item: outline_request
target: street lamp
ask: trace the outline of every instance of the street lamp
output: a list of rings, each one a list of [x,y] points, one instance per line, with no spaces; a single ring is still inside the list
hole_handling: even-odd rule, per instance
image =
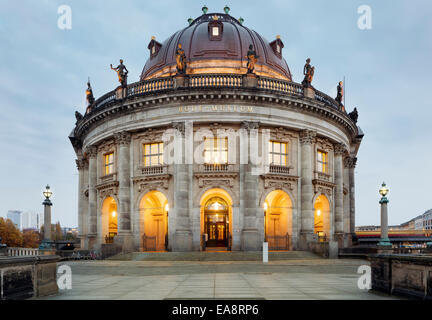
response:
[[[389,201],[386,196],[388,194],[389,190],[386,186],[387,185],[383,182],[381,187],[379,191],[381,198],[379,202],[381,206],[381,238],[379,243],[377,244],[380,246],[391,246],[390,239],[389,241],[388,234],[388,218],[387,205]]]
[[[40,246],[40,249],[51,249],[52,247],[51,232],[51,209],[52,203],[50,199],[53,193],[50,189],[51,188],[48,184],[43,192],[43,194],[45,198],[42,204],[43,204],[44,208],[44,238]]]

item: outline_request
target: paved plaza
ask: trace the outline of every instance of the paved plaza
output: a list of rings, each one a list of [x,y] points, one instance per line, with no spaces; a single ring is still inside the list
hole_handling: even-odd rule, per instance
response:
[[[389,299],[394,298],[378,293],[374,293],[359,289],[357,285],[359,277],[357,270],[360,265],[368,265],[368,261],[345,259],[334,260],[330,259],[310,258],[312,259],[296,259],[276,261],[270,261],[267,265],[257,261],[109,261],[86,261],[66,262],[62,263],[70,266],[72,270],[72,290],[60,290],[59,294],[44,299],[200,299],[361,299]]]

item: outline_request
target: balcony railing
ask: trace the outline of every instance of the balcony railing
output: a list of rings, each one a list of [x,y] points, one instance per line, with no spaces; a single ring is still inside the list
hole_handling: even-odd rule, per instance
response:
[[[204,164],[203,167],[203,171],[206,172],[225,172],[229,171],[229,165],[227,164]]]
[[[282,174],[289,175],[290,173],[290,169],[292,169],[292,167],[290,166],[285,166],[270,164],[269,171],[271,173]]]
[[[331,175],[328,174],[323,172],[317,171],[315,171],[315,179],[325,181],[331,182]]]
[[[243,75],[239,74],[207,74],[205,75],[189,75],[188,79],[185,83],[185,87],[193,88],[220,87],[239,88],[243,86]],[[166,90],[171,90],[175,89],[175,77],[164,77],[162,78],[151,79],[129,84],[126,89],[126,98],[144,95],[154,92]],[[259,76],[257,88],[260,89],[273,91],[284,94],[294,96],[303,96],[303,85],[289,81]],[[96,100],[91,108],[92,112],[112,103],[116,100],[116,91],[114,90]],[[315,89],[315,99],[335,109],[342,110],[342,107],[334,99]]]
[[[167,165],[158,165],[156,166],[149,166],[141,167],[142,174],[145,175],[154,175],[167,174],[168,171],[166,170],[168,169]]]

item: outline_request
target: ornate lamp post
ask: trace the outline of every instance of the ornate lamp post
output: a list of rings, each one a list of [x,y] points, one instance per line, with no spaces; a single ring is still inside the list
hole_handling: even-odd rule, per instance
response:
[[[52,247],[51,230],[51,209],[52,203],[50,199],[51,195],[52,197],[52,192],[49,185],[47,185],[45,190],[42,194],[46,197],[42,204],[44,205],[44,238],[40,246],[41,249],[47,249]]]
[[[386,196],[388,194],[389,190],[386,186],[384,182],[379,190],[380,195],[382,196],[379,202],[381,206],[381,237],[380,241],[377,245],[384,246],[391,246],[390,239],[389,241],[388,234],[388,218],[387,205],[389,201]]]

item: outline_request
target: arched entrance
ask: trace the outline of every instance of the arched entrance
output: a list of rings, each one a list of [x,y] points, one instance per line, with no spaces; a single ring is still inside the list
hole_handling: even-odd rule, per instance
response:
[[[114,238],[118,232],[118,223],[117,204],[114,198],[108,197],[103,201],[102,208],[102,217],[101,221],[102,223],[102,240],[105,243],[113,243]]]
[[[264,204],[264,212],[265,218],[264,223],[265,239],[269,246],[269,250],[289,250],[291,246],[292,226],[292,202],[290,196],[285,192],[281,190],[274,190],[267,195]]]
[[[143,251],[162,251],[167,250],[168,242],[167,236],[168,234],[168,213],[169,209],[167,197],[162,192],[156,191],[150,191],[143,196],[140,202],[140,220],[141,240],[141,244]]]
[[[314,205],[314,233],[317,234],[319,241],[328,241],[330,234],[330,204],[327,197],[321,193],[316,199]]]
[[[222,189],[217,188],[208,190],[202,197],[200,202],[201,208],[201,234],[204,235],[205,239],[202,244],[204,247],[211,248],[225,248],[230,249],[232,245],[232,200],[228,193]]]

